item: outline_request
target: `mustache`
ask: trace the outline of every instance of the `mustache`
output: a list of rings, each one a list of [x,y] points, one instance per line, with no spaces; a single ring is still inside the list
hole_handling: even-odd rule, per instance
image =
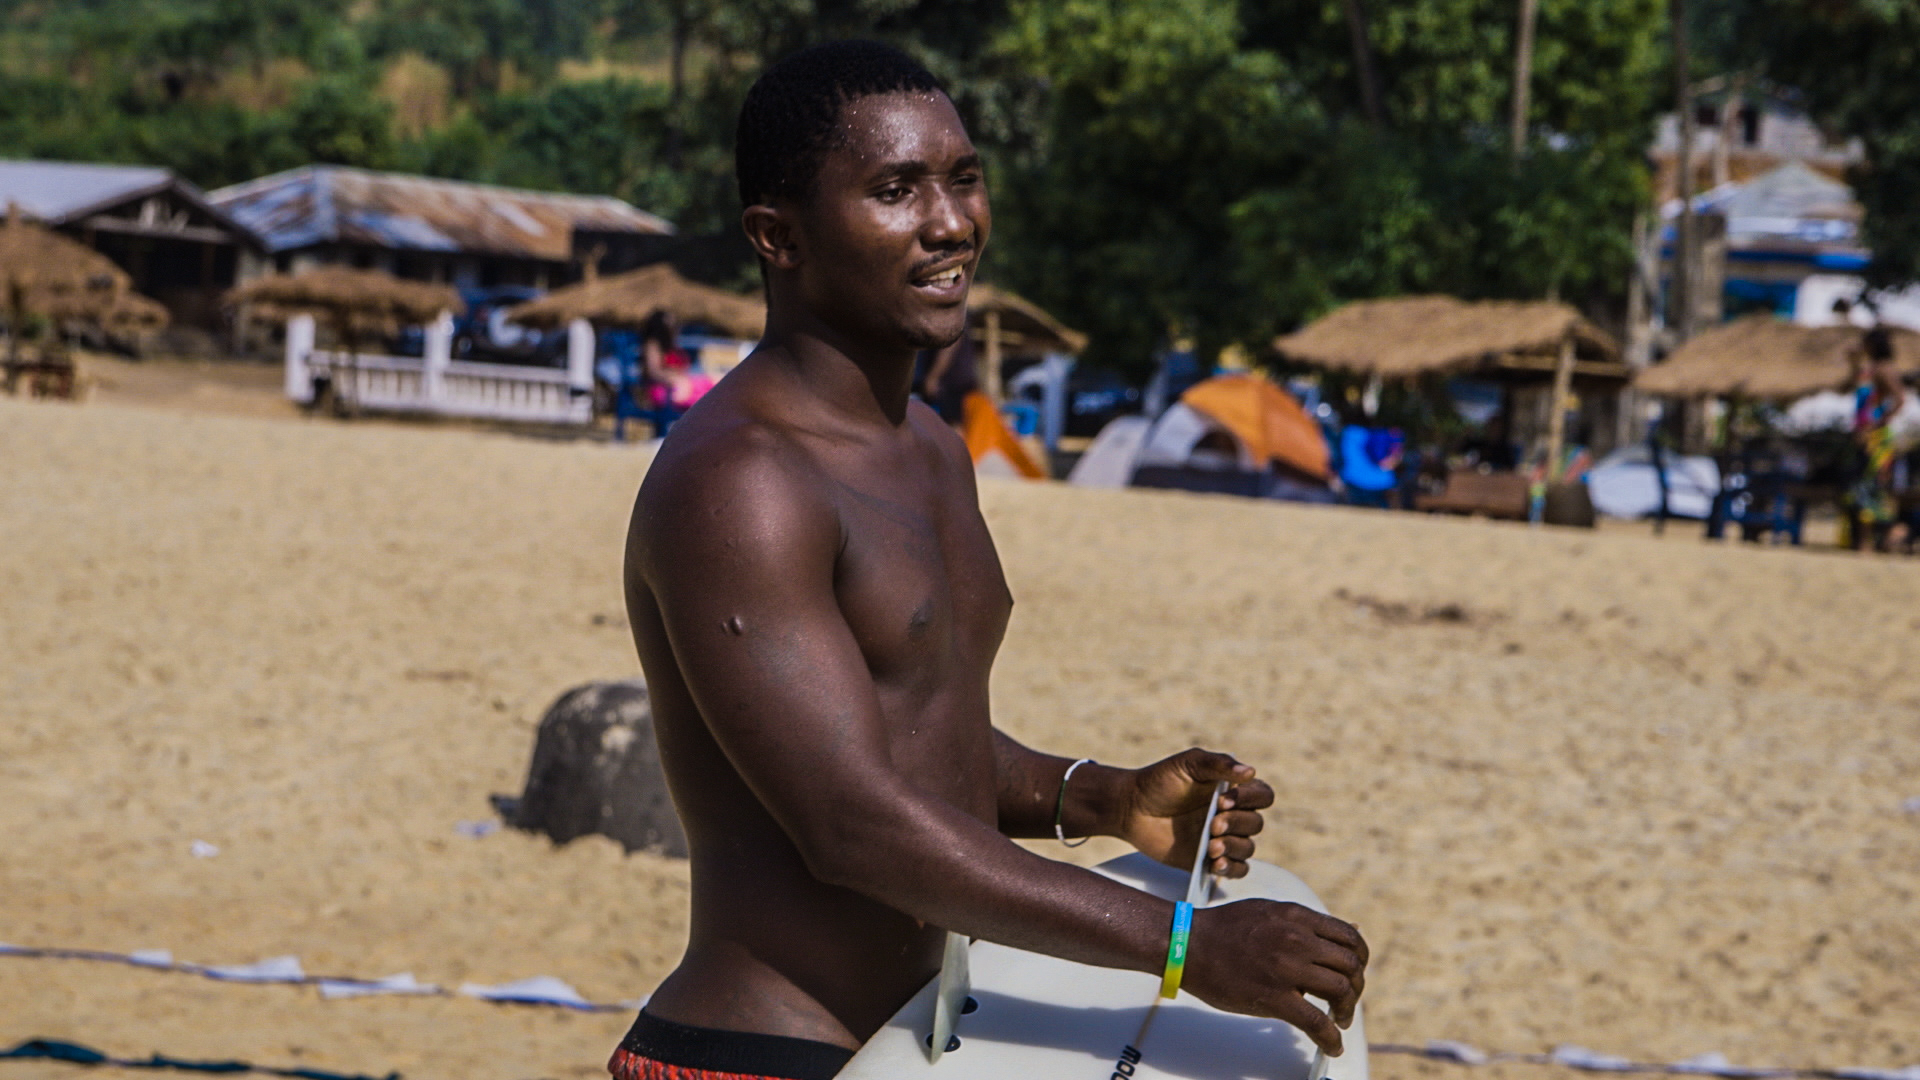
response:
[[[975,253],[975,244],[968,240],[943,253],[929,257],[914,265],[909,278],[916,278],[933,269],[951,261],[957,256],[963,257],[963,261]]]

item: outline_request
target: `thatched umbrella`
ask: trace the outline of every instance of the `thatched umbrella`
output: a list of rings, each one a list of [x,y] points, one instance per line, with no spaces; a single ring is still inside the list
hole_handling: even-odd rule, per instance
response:
[[[679,324],[702,323],[742,340],[758,340],[765,331],[766,306],[758,300],[688,281],[664,262],[605,278],[584,281],[508,309],[510,320],[537,328],[556,328],[581,318],[601,327],[642,328],[656,313],[665,313]]]
[[[363,340],[393,335],[405,326],[426,324],[445,313],[457,313],[465,309],[457,290],[450,286],[401,279],[384,271],[328,266],[307,270],[295,275],[275,275],[259,278],[231,290],[225,299],[229,306],[248,305],[255,313],[282,320],[305,313],[328,323],[348,353],[349,385],[354,381],[351,374]]]
[[[1568,305],[1556,302],[1491,301],[1471,302],[1435,295],[1357,302],[1345,306],[1274,343],[1280,354],[1302,363],[1385,378],[1405,378],[1478,369],[1499,372],[1551,372],[1553,377],[1547,461],[1557,463],[1564,443],[1565,411],[1561,408],[1575,375],[1623,380],[1629,375],[1614,341]]]
[[[996,401],[1000,400],[1000,374],[1003,350],[1009,347],[1027,352],[1078,354],[1088,345],[1086,335],[1067,327],[1039,306],[1009,291],[986,283],[976,282],[971,285],[967,303],[970,322],[980,328],[985,350],[985,367],[988,394]]]
[[[1313,366],[1393,379],[1462,371],[1488,364],[1515,370],[1553,370],[1553,364],[1524,359],[1554,357],[1569,340],[1573,346],[1576,373],[1625,378],[1626,370],[1617,364],[1619,349],[1612,339],[1567,305],[1553,302],[1482,301],[1468,302],[1445,296],[1418,296],[1350,303],[1291,334],[1275,339],[1275,348],[1287,358]]]
[[[164,326],[168,313],[158,303],[131,291],[131,278],[107,257],[73,240],[24,219],[17,207],[10,206],[4,224],[0,226],[0,303],[4,304],[10,339],[9,362],[17,362],[19,343],[27,320],[36,316],[64,323],[85,323],[112,329],[139,329]]]
[[[1852,374],[1852,354],[1861,347],[1862,331],[1854,326],[1803,327],[1761,312],[1712,329],[1693,337],[1663,362],[1640,373],[1633,385],[1646,393],[1678,397],[1733,396],[1764,400],[1791,400],[1821,391],[1844,388]],[[1896,365],[1903,373],[1920,372],[1920,335],[1904,329],[1891,329]]]

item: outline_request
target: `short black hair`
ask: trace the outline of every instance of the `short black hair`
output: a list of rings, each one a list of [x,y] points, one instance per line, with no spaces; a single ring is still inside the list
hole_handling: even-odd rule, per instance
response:
[[[763,205],[779,197],[805,198],[810,195],[826,153],[835,145],[841,113],[846,104],[867,96],[899,92],[918,93],[945,92],[927,68],[894,47],[872,41],[848,40],[818,44],[788,56],[768,68],[750,88],[740,114],[736,138],[736,174],[743,206]]]

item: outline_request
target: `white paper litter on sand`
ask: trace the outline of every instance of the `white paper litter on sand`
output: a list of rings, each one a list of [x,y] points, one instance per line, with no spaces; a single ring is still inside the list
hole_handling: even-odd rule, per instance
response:
[[[297,957],[288,955],[265,959],[251,964],[206,966],[203,973],[219,979],[242,982],[303,982],[306,977]]]
[[[1433,1039],[1426,1042],[1425,1049],[1428,1056],[1445,1059],[1472,1066],[1484,1065],[1488,1060],[1488,1055],[1483,1051],[1469,1044],[1453,1040]]]
[[[493,986],[468,983],[461,986],[459,992],[467,996],[495,1001],[556,1004],[586,1008],[593,1006],[567,983],[553,976],[541,975]]]
[[[189,850],[192,856],[198,858],[209,858],[217,856],[220,852],[220,847],[200,839],[196,839],[191,842]]]
[[[318,984],[321,996],[326,1000],[337,1000],[379,995],[431,995],[439,993],[438,985],[419,983],[409,971],[369,981],[322,980]]]
[[[1732,1065],[1723,1053],[1716,1051],[1694,1056],[1666,1067],[1676,1072],[1736,1078],[1758,1078],[1776,1075],[1780,1070],[1737,1066]]]
[[[1627,1059],[1613,1055],[1605,1054],[1575,1045],[1568,1044],[1555,1047],[1550,1056],[1555,1063],[1581,1069],[1599,1071],[1629,1071],[1635,1068],[1635,1064]]]

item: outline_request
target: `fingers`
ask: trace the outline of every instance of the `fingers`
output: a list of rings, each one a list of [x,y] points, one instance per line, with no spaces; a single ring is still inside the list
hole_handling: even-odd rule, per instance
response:
[[[1229,835],[1249,837],[1259,834],[1264,829],[1264,817],[1256,811],[1244,809],[1219,812],[1215,817],[1210,833],[1215,838]]]
[[[1196,782],[1228,781],[1236,784],[1251,781],[1254,776],[1254,769],[1241,763],[1230,755],[1197,748],[1193,748],[1178,756],[1182,767],[1189,777]]]
[[[1244,864],[1253,854],[1255,846],[1252,840],[1243,837],[1235,836],[1221,837],[1217,836],[1208,843],[1208,859],[1215,864],[1224,859]]]
[[[1314,931],[1319,937],[1349,950],[1357,956],[1363,966],[1371,958],[1366,942],[1356,927],[1339,919],[1306,909],[1302,910],[1312,917],[1309,921]]]
[[[1323,1050],[1330,1056],[1339,1057],[1343,1052],[1343,1043],[1340,1029],[1331,1017],[1296,992],[1283,998],[1276,1012],[1278,1018],[1302,1030]]]
[[[1273,789],[1265,781],[1251,780],[1230,788],[1223,800],[1223,807],[1229,806],[1243,810],[1259,810],[1272,807],[1275,796]]]

